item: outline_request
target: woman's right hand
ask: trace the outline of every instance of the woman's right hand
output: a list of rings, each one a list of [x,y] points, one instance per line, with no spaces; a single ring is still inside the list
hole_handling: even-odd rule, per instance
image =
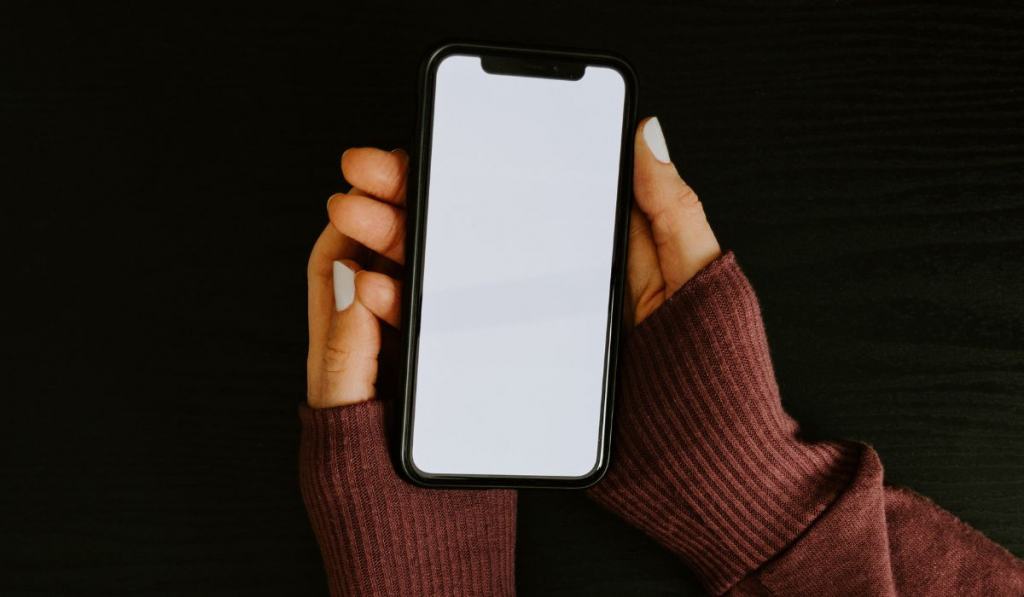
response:
[[[693,190],[680,176],[670,158],[666,142],[658,118],[644,119],[638,126],[634,150],[634,200],[628,248],[628,289],[633,325],[643,321],[699,271],[716,259],[722,252],[707,220],[702,204]]]

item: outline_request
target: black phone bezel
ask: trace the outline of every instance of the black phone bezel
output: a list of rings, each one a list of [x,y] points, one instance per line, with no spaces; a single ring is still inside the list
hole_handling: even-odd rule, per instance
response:
[[[636,114],[637,79],[633,68],[624,59],[604,53],[469,43],[450,43],[441,46],[428,55],[421,65],[418,100],[419,108],[415,140],[410,152],[407,213],[405,282],[403,286],[401,348],[402,366],[400,370],[397,441],[392,444],[398,471],[410,482],[425,487],[485,488],[490,487],[531,488],[583,488],[593,485],[603,477],[609,467],[612,423],[624,294],[626,282],[626,255],[632,194],[633,149]],[[419,331],[426,218],[427,193],[432,131],[433,102],[437,67],[445,57],[461,54],[496,58],[540,65],[590,65],[614,68],[621,74],[626,85],[621,139],[619,182],[615,222],[602,403],[602,419],[597,463],[592,471],[582,477],[447,475],[430,474],[417,469],[412,459],[412,425]],[[573,78],[559,75],[553,72],[534,71],[526,76],[552,76],[556,78]]]

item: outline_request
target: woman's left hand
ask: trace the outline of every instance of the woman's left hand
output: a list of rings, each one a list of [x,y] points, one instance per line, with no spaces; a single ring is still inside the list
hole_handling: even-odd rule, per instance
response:
[[[358,403],[374,398],[381,339],[379,318],[394,326],[400,323],[400,281],[382,272],[394,272],[403,260],[405,183],[408,160],[405,152],[361,148],[348,150],[340,160],[344,177],[353,187],[352,191],[333,195],[327,203],[331,220],[312,249],[307,268],[309,340],[307,363],[307,403],[314,408],[326,408]],[[370,269],[363,269],[359,260],[369,264]]]

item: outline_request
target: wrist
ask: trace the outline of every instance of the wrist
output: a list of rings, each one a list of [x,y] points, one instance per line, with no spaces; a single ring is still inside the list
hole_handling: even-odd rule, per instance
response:
[[[803,442],[797,435],[797,424],[783,411],[772,370],[757,299],[730,252],[706,266],[631,333],[623,355],[611,468],[605,480],[590,491],[593,497],[660,541],[692,564],[712,591],[721,592],[779,552],[812,523],[843,488],[853,473],[859,453],[854,445]]]

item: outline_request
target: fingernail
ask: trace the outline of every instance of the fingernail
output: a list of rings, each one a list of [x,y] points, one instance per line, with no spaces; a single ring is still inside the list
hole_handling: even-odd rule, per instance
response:
[[[656,159],[660,162],[667,164],[671,162],[666,141],[661,127],[657,117],[653,117],[644,124],[643,137],[648,147]]]
[[[350,268],[340,261],[333,261],[333,280],[335,303],[336,310],[341,311],[347,308],[352,304],[355,294],[355,272]]]

